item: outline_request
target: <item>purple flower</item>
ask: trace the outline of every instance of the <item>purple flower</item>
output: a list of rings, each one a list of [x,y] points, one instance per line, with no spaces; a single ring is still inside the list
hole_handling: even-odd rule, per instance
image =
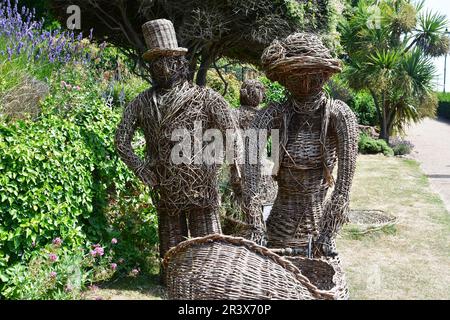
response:
[[[52,241],[53,245],[58,246],[59,246],[63,243],[62,242],[61,238],[58,237],[56,238]]]
[[[117,264],[115,263],[111,263],[111,268],[114,272],[117,268]]]
[[[118,243],[118,240],[115,238],[114,237],[111,241],[112,244],[114,245]]]
[[[56,254],[52,253],[50,254],[49,255],[49,260],[52,262],[56,262],[58,260],[58,256]]]
[[[36,242],[34,240],[31,245],[33,246],[31,247],[36,247]]]
[[[95,250],[91,250],[90,253],[90,254],[92,257],[96,257],[97,256],[97,252]]]
[[[51,279],[55,279],[57,275],[58,274],[54,271],[50,272],[50,277]]]

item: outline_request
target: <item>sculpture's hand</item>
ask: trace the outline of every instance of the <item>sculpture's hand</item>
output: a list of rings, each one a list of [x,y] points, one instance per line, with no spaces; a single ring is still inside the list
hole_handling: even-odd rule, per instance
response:
[[[313,256],[322,256],[334,258],[338,255],[333,244],[331,236],[330,236],[326,234],[321,234],[318,239],[314,242],[313,252]]]

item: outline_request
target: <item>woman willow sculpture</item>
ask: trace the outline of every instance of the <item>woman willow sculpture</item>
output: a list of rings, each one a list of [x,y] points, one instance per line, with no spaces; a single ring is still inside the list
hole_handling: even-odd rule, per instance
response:
[[[341,268],[335,247],[335,237],[346,221],[351,186],[355,169],[357,153],[357,126],[356,117],[347,105],[340,101],[332,101],[325,93],[323,87],[333,74],[341,71],[340,62],[332,57],[330,53],[317,36],[310,34],[296,33],[281,41],[275,41],[265,51],[262,57],[262,64],[268,78],[281,84],[289,91],[289,98],[283,103],[274,103],[258,116],[253,125],[256,129],[280,129],[280,159],[276,177],[278,184],[278,194],[267,222],[267,232],[268,248],[292,248],[306,255],[329,260],[339,272]],[[257,193],[259,175],[253,172],[254,179],[245,181],[247,195],[251,198],[249,207],[245,209],[249,221],[258,229],[265,227],[261,218],[259,201]],[[337,181],[331,175],[338,162]],[[345,296],[346,288],[344,278],[342,276],[342,288]],[[327,198],[327,191],[334,185],[331,196]],[[248,172],[243,177],[249,177]]]

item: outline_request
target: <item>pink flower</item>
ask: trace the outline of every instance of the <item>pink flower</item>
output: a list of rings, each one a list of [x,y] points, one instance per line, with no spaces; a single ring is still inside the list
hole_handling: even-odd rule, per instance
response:
[[[51,262],[56,262],[58,259],[57,255],[53,253],[51,253],[50,255],[49,253],[49,258]]]
[[[34,240],[31,245],[33,246],[31,247],[36,247],[36,242]]]
[[[136,268],[132,270],[131,273],[132,276],[135,277],[139,274],[140,270],[139,268]]]
[[[54,271],[53,270],[50,274],[50,278],[53,279],[55,279],[57,275],[58,274]]]
[[[73,88],[76,90],[79,91],[81,90],[81,87],[79,86],[77,86]]]
[[[63,243],[62,242],[61,238],[58,237],[56,238],[52,241],[53,245],[58,246],[59,246]]]
[[[114,272],[117,268],[117,264],[115,263],[111,263],[111,268]]]
[[[97,252],[95,250],[91,250],[90,253],[90,254],[92,257],[96,257],[97,256]]]
[[[97,253],[98,256],[103,256],[104,254],[104,249],[102,247],[98,247],[93,250]]]
[[[118,240],[115,238],[114,237],[111,241],[112,244],[114,245],[118,243]]]

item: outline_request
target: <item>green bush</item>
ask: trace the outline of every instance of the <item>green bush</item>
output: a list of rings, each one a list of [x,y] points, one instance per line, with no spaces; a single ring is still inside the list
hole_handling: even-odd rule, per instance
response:
[[[141,267],[146,270],[158,240],[156,214],[148,191],[117,156],[113,141],[116,127],[122,111],[113,109],[102,97],[101,89],[92,74],[80,67],[70,66],[50,81],[52,91],[42,105],[43,111],[38,121],[7,122],[4,118],[0,123],[0,225],[0,277],[4,279],[9,269],[19,263],[26,265],[34,251],[39,249],[55,237],[65,238],[64,247],[73,251],[86,241],[99,242],[114,236],[122,239],[117,248],[117,253],[129,268]]]
[[[55,244],[51,244],[33,252],[30,259],[27,263],[18,263],[8,268],[4,276],[6,283],[2,291],[2,295],[7,299],[36,300],[70,300],[83,298],[83,292],[88,286],[98,282],[108,280],[122,267],[119,261],[115,260],[113,247],[114,243],[105,247],[98,245],[87,245],[78,247],[76,250],[68,250],[63,246]]]
[[[273,82],[268,79],[268,78],[264,77],[260,77],[260,81],[265,85],[266,89],[266,102],[267,104],[273,102],[281,102],[285,100],[286,98],[286,91],[284,87],[280,84],[277,82]]]
[[[377,154],[382,153],[387,156],[393,156],[394,152],[384,140],[377,140],[372,138],[365,134],[361,134],[360,137],[358,145],[359,151],[360,153],[365,154]]]
[[[227,102],[233,107],[239,107],[240,103],[240,92],[241,84],[238,80],[233,73],[223,73],[222,75],[227,83],[228,84],[227,91],[226,95],[224,97]],[[225,84],[219,76],[215,70],[209,70],[207,76],[207,85],[219,93],[223,95],[225,88]]]
[[[438,95],[439,101],[439,105],[437,113],[439,117],[441,117],[450,120],[450,93],[441,93]]]

